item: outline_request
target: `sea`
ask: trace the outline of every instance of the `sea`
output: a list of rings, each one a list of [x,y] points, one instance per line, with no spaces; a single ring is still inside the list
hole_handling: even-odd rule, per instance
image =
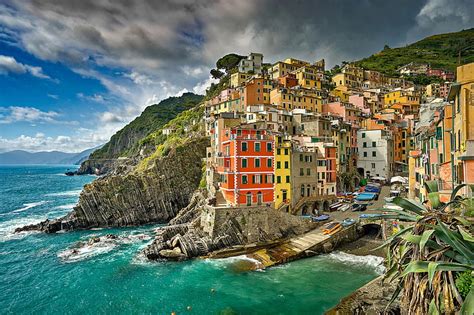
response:
[[[376,277],[383,272],[380,258],[372,256],[361,257],[339,252],[304,259],[261,271],[244,271],[239,267],[246,258],[242,257],[215,260],[199,259],[183,262],[148,261],[139,253],[152,240],[153,232],[159,225],[116,229],[102,229],[52,234],[32,232],[14,234],[17,227],[63,216],[72,210],[84,185],[94,180],[95,176],[64,176],[66,169],[75,170],[77,166],[57,165],[51,166],[0,166],[0,314],[321,314],[338,303],[340,299]],[[111,233],[117,235],[119,239],[96,246],[83,245],[93,236],[100,237]]]

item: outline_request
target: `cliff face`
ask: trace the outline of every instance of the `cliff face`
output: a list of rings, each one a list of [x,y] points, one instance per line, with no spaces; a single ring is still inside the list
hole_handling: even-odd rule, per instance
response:
[[[179,97],[171,97],[162,101],[158,104],[148,106],[142,113],[142,114],[112,136],[110,140],[102,147],[91,154],[88,160],[84,161],[76,174],[106,174],[116,170],[116,166],[133,163],[140,152],[140,141],[147,136],[163,127],[164,125],[184,111],[193,108],[202,100],[203,96],[190,93],[185,93]]]
[[[63,230],[83,229],[97,227],[126,226],[167,222],[174,217],[179,210],[187,206],[202,177],[202,160],[205,156],[206,147],[210,144],[207,137],[189,138],[185,143],[170,150],[165,157],[150,157],[145,166],[137,167],[125,174],[104,176],[85,186],[80,196],[78,204],[71,213],[64,217],[53,221],[46,221],[36,225],[25,227],[21,230],[41,230],[47,232],[55,232]]]

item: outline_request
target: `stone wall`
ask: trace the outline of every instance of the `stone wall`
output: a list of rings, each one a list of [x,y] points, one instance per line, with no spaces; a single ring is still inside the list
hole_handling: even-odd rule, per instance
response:
[[[276,210],[270,207],[261,206],[251,207],[227,208],[216,208],[208,206],[204,208],[201,217],[201,226],[204,232],[213,237],[222,233],[222,227],[231,219],[236,221],[239,225],[242,234],[248,243],[252,243],[257,242],[263,238],[273,239],[301,234],[315,227],[310,221]]]

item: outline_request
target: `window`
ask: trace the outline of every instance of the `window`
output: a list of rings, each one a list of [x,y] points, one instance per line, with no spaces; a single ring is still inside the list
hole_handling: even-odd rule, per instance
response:
[[[300,154],[300,158],[299,156],[301,163],[303,160],[303,154]]]
[[[242,175],[242,184],[247,184],[248,182],[248,180],[247,175]]]
[[[367,152],[363,152],[363,156],[366,157],[367,157]]]
[[[311,174],[311,169],[309,168],[307,168],[307,176],[310,176]]]
[[[289,154],[289,150],[287,149],[284,150],[286,156],[287,155]]]
[[[271,152],[272,150],[272,144],[273,143],[269,142],[267,144],[267,152]]]
[[[302,168],[300,168],[300,176],[304,176],[304,169]]]
[[[288,169],[289,167],[289,162],[287,161],[285,161],[284,166],[285,164],[285,169]]]
[[[237,136],[241,137],[240,136],[242,135],[242,131],[243,130],[239,129],[237,131]]]
[[[246,168],[247,166],[247,159],[243,158],[241,161],[242,168]]]
[[[365,142],[363,142],[363,147],[366,148],[367,147],[367,143]]]
[[[366,134],[364,133],[362,133],[362,138],[365,138],[366,136]]]
[[[242,142],[241,144],[241,148],[243,152],[247,151],[248,149],[247,143],[246,142]]]
[[[375,163],[371,163],[372,170],[373,169],[375,169]]]
[[[255,152],[260,152],[260,144],[261,143],[257,142],[255,144]]]
[[[277,155],[281,155],[281,149],[277,149]]]
[[[260,159],[259,158],[255,158],[255,166],[256,168],[260,167]]]
[[[278,184],[281,183],[281,176],[277,176],[277,182]]]
[[[281,167],[281,162],[279,161],[277,161],[277,167],[275,168],[280,169]]]
[[[272,160],[273,159],[269,158],[267,160],[267,167],[270,168],[272,167]]]
[[[286,176],[286,183],[290,183],[290,176]]]
[[[255,175],[253,176],[254,180],[253,178],[253,183],[258,184],[262,183],[261,182],[261,175]]]
[[[273,175],[266,175],[266,183],[273,183]]]
[[[376,157],[376,151],[373,151],[372,153],[372,157]]]
[[[372,147],[376,147],[376,142],[372,142]]]
[[[305,189],[304,185],[301,185],[301,196],[304,197],[305,193]]]

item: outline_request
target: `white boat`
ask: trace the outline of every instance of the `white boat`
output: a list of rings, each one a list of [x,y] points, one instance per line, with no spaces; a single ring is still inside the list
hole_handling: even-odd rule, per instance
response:
[[[342,206],[337,210],[342,211],[347,211],[351,206],[350,204],[346,204]]]

